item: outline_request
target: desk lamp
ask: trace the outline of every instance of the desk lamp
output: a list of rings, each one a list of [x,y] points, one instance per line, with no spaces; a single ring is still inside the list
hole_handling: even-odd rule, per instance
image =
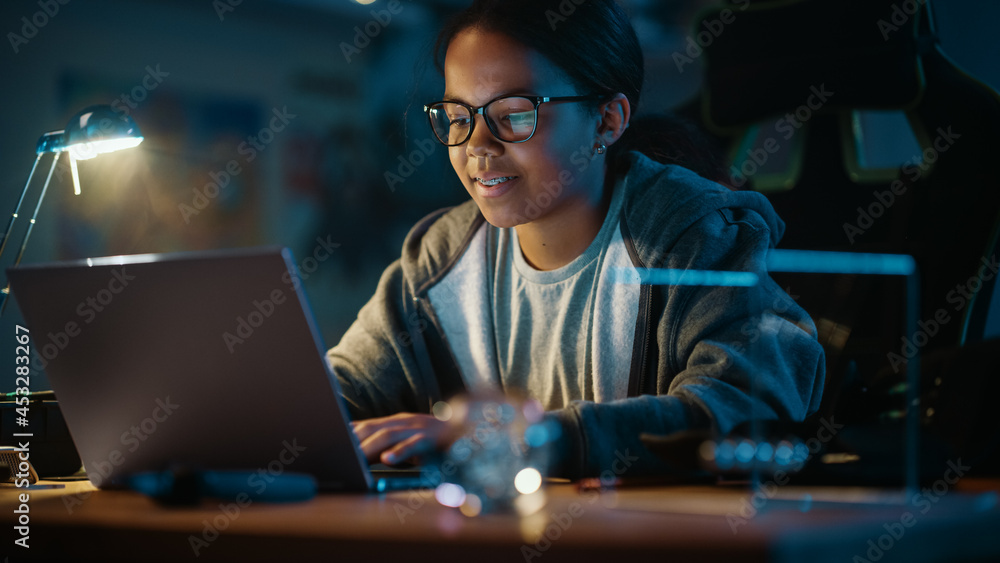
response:
[[[0,243],[0,256],[2,256],[38,165],[44,154],[52,152],[54,156],[45,183],[39,196],[13,265],[18,265],[21,260],[54,171],[62,152],[68,152],[75,195],[81,194],[76,161],[93,158],[97,155],[137,146],[144,140],[133,118],[114,111],[109,105],[96,105],[85,108],[71,118],[64,130],[50,132],[42,135],[37,144],[35,161]],[[5,309],[9,290],[8,283],[0,292],[0,316]]]

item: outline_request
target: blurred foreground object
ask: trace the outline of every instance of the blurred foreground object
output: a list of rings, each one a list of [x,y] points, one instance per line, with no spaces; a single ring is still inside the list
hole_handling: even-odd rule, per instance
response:
[[[523,515],[534,513],[545,505],[543,478],[552,463],[553,443],[558,440],[561,429],[555,421],[545,419],[543,410],[538,401],[489,396],[474,396],[436,405],[434,413],[439,419],[452,421],[459,429],[459,438],[446,450],[441,467],[443,482],[435,489],[435,496],[442,505],[459,508],[464,515],[472,517],[481,513],[514,510]]]

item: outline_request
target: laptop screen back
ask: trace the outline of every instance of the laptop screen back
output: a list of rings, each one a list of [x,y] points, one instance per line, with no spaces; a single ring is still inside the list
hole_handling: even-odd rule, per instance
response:
[[[178,468],[256,471],[259,484],[285,471],[313,474],[324,489],[367,490],[372,480],[349,425],[337,385],[323,357],[324,348],[306,302],[290,252],[280,247],[217,252],[128,256],[18,267],[9,271],[10,286],[22,310],[38,353],[47,360],[46,371],[89,477],[96,486],[110,486],[132,473]]]

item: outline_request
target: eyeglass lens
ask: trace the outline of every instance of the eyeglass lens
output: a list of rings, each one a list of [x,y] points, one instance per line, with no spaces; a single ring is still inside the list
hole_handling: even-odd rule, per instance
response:
[[[484,114],[489,128],[498,139],[508,142],[519,142],[527,140],[534,133],[536,116],[534,102],[530,99],[518,97],[508,97],[495,100],[486,106]],[[452,145],[462,144],[469,138],[472,125],[474,120],[469,108],[457,103],[443,102],[430,106],[428,114],[436,136],[445,144]]]

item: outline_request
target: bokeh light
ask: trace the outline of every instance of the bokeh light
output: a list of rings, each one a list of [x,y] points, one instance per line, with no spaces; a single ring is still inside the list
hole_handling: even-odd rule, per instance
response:
[[[445,506],[456,508],[462,506],[466,499],[466,492],[462,486],[452,483],[441,483],[435,490],[435,496],[439,503]]]
[[[515,487],[520,494],[527,495],[533,493],[541,487],[542,481],[542,477],[540,473],[536,468],[528,467],[519,471],[515,477]]]

